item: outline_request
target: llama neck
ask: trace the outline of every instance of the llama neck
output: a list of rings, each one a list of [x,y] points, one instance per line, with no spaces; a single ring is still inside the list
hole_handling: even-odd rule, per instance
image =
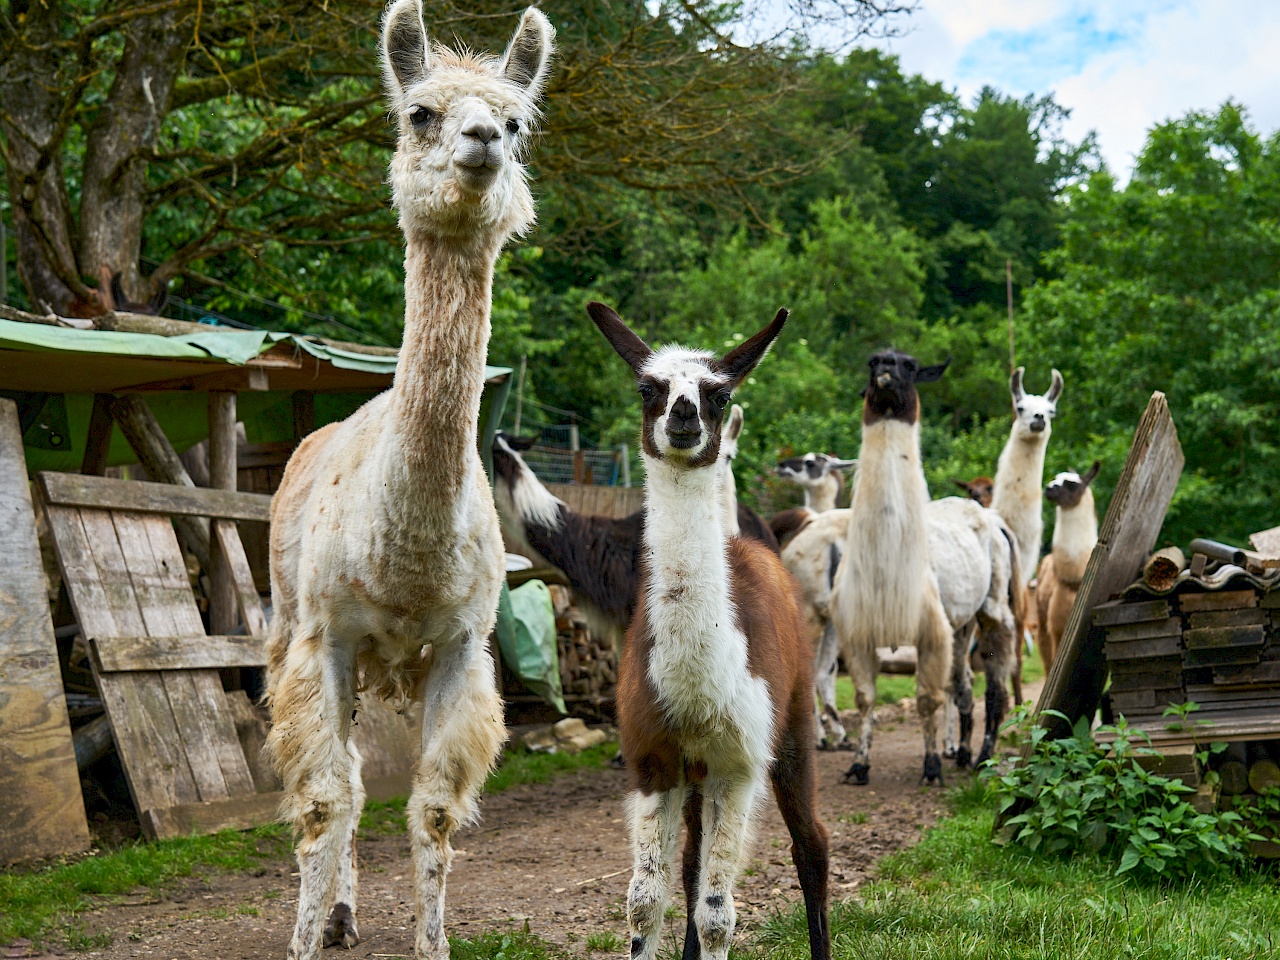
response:
[[[1058,507],[1055,512],[1055,527],[1053,537],[1053,550],[1055,573],[1060,581],[1075,586],[1081,582],[1090,556],[1098,538],[1097,522],[1093,492],[1087,488],[1080,501],[1076,506],[1066,509]]]
[[[816,484],[808,485],[804,488],[805,507],[819,513],[835,509],[840,485],[838,477],[833,473],[827,473]]]
[[[718,635],[727,634],[734,621],[730,599],[727,543],[718,469],[679,470],[646,456],[646,519],[644,539],[648,563],[646,605],[656,644],[709,652]]]
[[[736,481],[732,467],[732,460],[722,458],[719,467],[721,472],[720,485],[720,494],[725,536],[739,535],[740,531],[738,520],[736,490]]]
[[[1034,499],[1036,504],[1040,504],[1043,481],[1043,473],[1048,440],[1051,432],[1048,425],[1041,434],[1020,435],[1016,423],[999,458],[992,499],[992,509],[1000,513],[1002,509],[1012,506],[1019,500]]]
[[[501,240],[486,248],[465,249],[436,237],[417,235],[408,239],[405,263],[405,332],[391,392],[391,432],[397,446],[385,479],[388,487],[403,486],[414,500],[429,496],[449,503],[472,478],[465,467],[477,459],[477,428],[490,326],[492,276]]]

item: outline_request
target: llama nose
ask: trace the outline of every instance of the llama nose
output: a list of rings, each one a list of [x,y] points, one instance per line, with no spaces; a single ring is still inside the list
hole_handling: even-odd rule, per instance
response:
[[[1043,416],[1037,415],[1033,419],[1030,425],[1031,431],[1037,433],[1042,432],[1045,428],[1046,422]]]
[[[688,435],[701,433],[701,426],[697,407],[685,397],[681,397],[673,405],[668,420],[667,431],[672,434]]]
[[[486,145],[499,136],[500,132],[496,124],[488,117],[481,114],[477,114],[469,119],[461,130],[463,136],[473,138]]]

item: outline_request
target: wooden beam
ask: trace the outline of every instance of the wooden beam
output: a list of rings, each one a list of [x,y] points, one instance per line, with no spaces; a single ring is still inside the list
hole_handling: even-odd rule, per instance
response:
[[[195,637],[113,637],[91,638],[92,649],[102,672],[121,672],[163,670],[214,669],[241,667],[261,667],[267,664],[266,640],[261,636],[232,636],[211,635]]]
[[[89,835],[46,590],[16,403],[0,398],[0,554],[4,559],[4,574],[0,584],[0,865],[24,859],[79,852],[90,847]]]
[[[82,474],[102,476],[105,472],[114,425],[111,409],[112,397],[108,394],[95,394],[92,409],[81,470]]]
[[[295,441],[299,442],[315,430],[315,391],[295,391],[292,396],[294,431]]]
[[[270,518],[271,496],[264,494],[181,486],[173,484],[103,478],[54,472],[43,472],[37,475],[42,492],[50,505],[92,508],[162,514],[177,517],[212,517],[236,520],[267,522]]]
[[[194,484],[181,462],[180,458],[145,402],[138,395],[126,395],[115,398],[111,406],[113,416],[143,466],[154,480],[194,489]],[[209,570],[211,557],[209,524],[206,519],[182,515],[174,517],[174,524],[186,545],[205,568]]]
[[[1069,735],[1072,724],[1080,717],[1091,716],[1097,708],[1107,675],[1103,629],[1091,629],[1094,607],[1120,593],[1139,577],[1145,559],[1155,544],[1182,471],[1184,458],[1164,393],[1155,392],[1139,422],[1129,454],[1111,500],[1055,658],[1035,711],[1053,738]],[[1044,713],[1049,709],[1060,711],[1069,718],[1066,722]]]
[[[226,560],[234,590],[238,612],[243,621],[247,633],[261,637],[266,637],[267,625],[264,608],[255,586],[250,566],[236,527],[232,521],[214,521],[214,532],[221,554]]]
[[[166,808],[145,810],[140,818],[143,831],[151,840],[211,833],[224,829],[248,829],[277,819],[285,796],[283,792],[253,794],[216,801],[181,804]],[[368,799],[387,800],[407,796],[411,788],[411,778],[407,773],[401,776],[377,777],[366,780],[364,786]]]
[[[208,396],[209,453],[210,488],[232,491],[236,490],[237,450],[236,423],[237,415],[236,394],[231,391],[210,391]],[[212,634],[225,634],[235,630],[237,600],[233,578],[220,545],[225,538],[222,527],[229,524],[235,532],[234,521],[214,519],[211,540],[209,628]]]

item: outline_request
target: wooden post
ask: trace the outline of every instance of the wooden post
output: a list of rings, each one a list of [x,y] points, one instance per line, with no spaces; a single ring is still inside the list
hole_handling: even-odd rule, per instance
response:
[[[237,483],[237,447],[236,424],[237,395],[233,392],[210,390],[208,396],[210,486],[215,489],[235,490]],[[211,545],[209,629],[212,635],[230,634],[238,624],[237,597],[231,571],[219,546],[219,526],[226,524],[234,526],[234,520],[215,520]]]
[[[517,437],[520,434],[522,422],[522,402],[527,360],[527,356],[522,354],[517,383],[516,410],[515,412],[513,432]]]
[[[0,545],[6,569],[0,584],[0,863],[84,851],[90,842],[42,565],[16,404],[10,399],[0,399]]]
[[[629,488],[632,485],[630,472],[629,449],[629,445],[624,442],[620,444],[622,486]]]
[[[86,441],[84,456],[80,473],[101,476],[105,474],[114,424],[111,411],[112,397],[108,394],[95,394]]]
[[[124,395],[113,399],[111,408],[114,419],[152,480],[190,487],[195,486],[175,450],[144,401],[138,395]],[[208,520],[194,517],[173,517],[173,523],[186,546],[206,569],[210,569],[210,529]]]
[[[295,442],[299,442],[315,430],[315,391],[296,391],[292,398]]]

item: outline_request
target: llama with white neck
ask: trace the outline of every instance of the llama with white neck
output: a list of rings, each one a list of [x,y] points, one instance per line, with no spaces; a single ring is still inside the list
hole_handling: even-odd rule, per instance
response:
[[[953,645],[965,638],[974,620],[989,650],[987,729],[981,757],[990,756],[1005,703],[1015,624],[1015,595],[1010,586],[1016,563],[1016,542],[1000,519],[972,501],[953,497],[931,503],[920,457],[920,404],[915,384],[940,380],[948,364],[921,368],[912,356],[890,350],[872,356],[862,415],[862,445],[847,526],[844,554],[834,582],[830,604],[832,621],[855,686],[860,731],[846,780],[860,785],[868,782],[879,646],[915,645],[917,652],[917,708],[922,725],[925,753],[922,780],[941,782],[941,757],[938,751],[937,709],[943,705],[945,690],[956,682],[952,675]],[[968,763],[967,741],[958,759]],[[967,737],[961,705],[962,736]]]
[[[1052,664],[1089,560],[1098,539],[1098,528],[1095,501],[1091,486],[1100,469],[1100,462],[1096,461],[1083,477],[1072,470],[1059,474],[1045,487],[1045,495],[1055,506],[1055,525],[1051,551],[1040,564],[1036,599],[1039,616],[1037,643],[1047,676]]]
[[[791,481],[802,488],[804,497],[804,508],[814,513],[822,513],[836,508],[837,500],[842,488],[842,474],[857,467],[857,460],[844,460],[822,453],[809,452],[802,456],[790,458],[780,461],[777,466],[777,473],[780,478]]]
[[[751,817],[770,779],[793,840],[792,853],[807,908],[811,957],[822,960],[831,956],[827,918],[827,837],[815,810],[811,666],[796,586],[774,554],[754,541],[727,533],[718,490],[720,423],[732,393],[762,357],[787,320],[782,310],[770,325],[719,360],[707,352],[670,346],[654,353],[609,307],[594,303],[587,307],[594,322],[635,374],[643,408],[641,447],[647,473],[643,596],[629,630],[619,674],[618,711],[621,747],[635,787],[631,800],[634,869],[627,900],[632,959],[651,960],[659,953],[665,909],[673,879],[682,814],[688,829],[683,868],[688,921],[684,957],[727,958],[735,927],[733,888],[749,838]]]
[[[317,960],[323,943],[351,947],[357,943],[355,838],[364,797],[358,753],[349,739],[358,685],[383,698],[420,702],[424,721],[407,815],[413,870],[416,957],[443,960],[450,954],[442,918],[454,831],[476,818],[478,793],[500,750],[505,732],[489,646],[503,574],[503,547],[492,496],[477,449],[478,420],[489,336],[492,280],[496,259],[508,238],[531,227],[535,213],[523,161],[551,55],[553,29],[539,10],[527,9],[502,59],[450,51],[429,43],[418,0],[396,0],[384,14],[382,68],[398,136],[389,179],[406,242],[404,339],[393,385],[346,420],[313,432],[293,454],[271,508],[271,580],[275,612],[269,645],[269,689],[274,721],[268,744],[285,787],[284,812],[295,826],[300,882],[296,926],[287,952],[296,960]]]
[[[1042,486],[1047,445],[1052,431],[1051,426],[1064,383],[1059,370],[1052,369],[1050,390],[1044,395],[1026,394],[1023,388],[1024,367],[1018,367],[1010,377],[1010,389],[1014,415],[1010,435],[1001,453],[990,501],[991,508],[1004,519],[1017,537],[1021,562],[1019,571],[1024,585],[1029,584],[1035,575],[1043,533]]]

